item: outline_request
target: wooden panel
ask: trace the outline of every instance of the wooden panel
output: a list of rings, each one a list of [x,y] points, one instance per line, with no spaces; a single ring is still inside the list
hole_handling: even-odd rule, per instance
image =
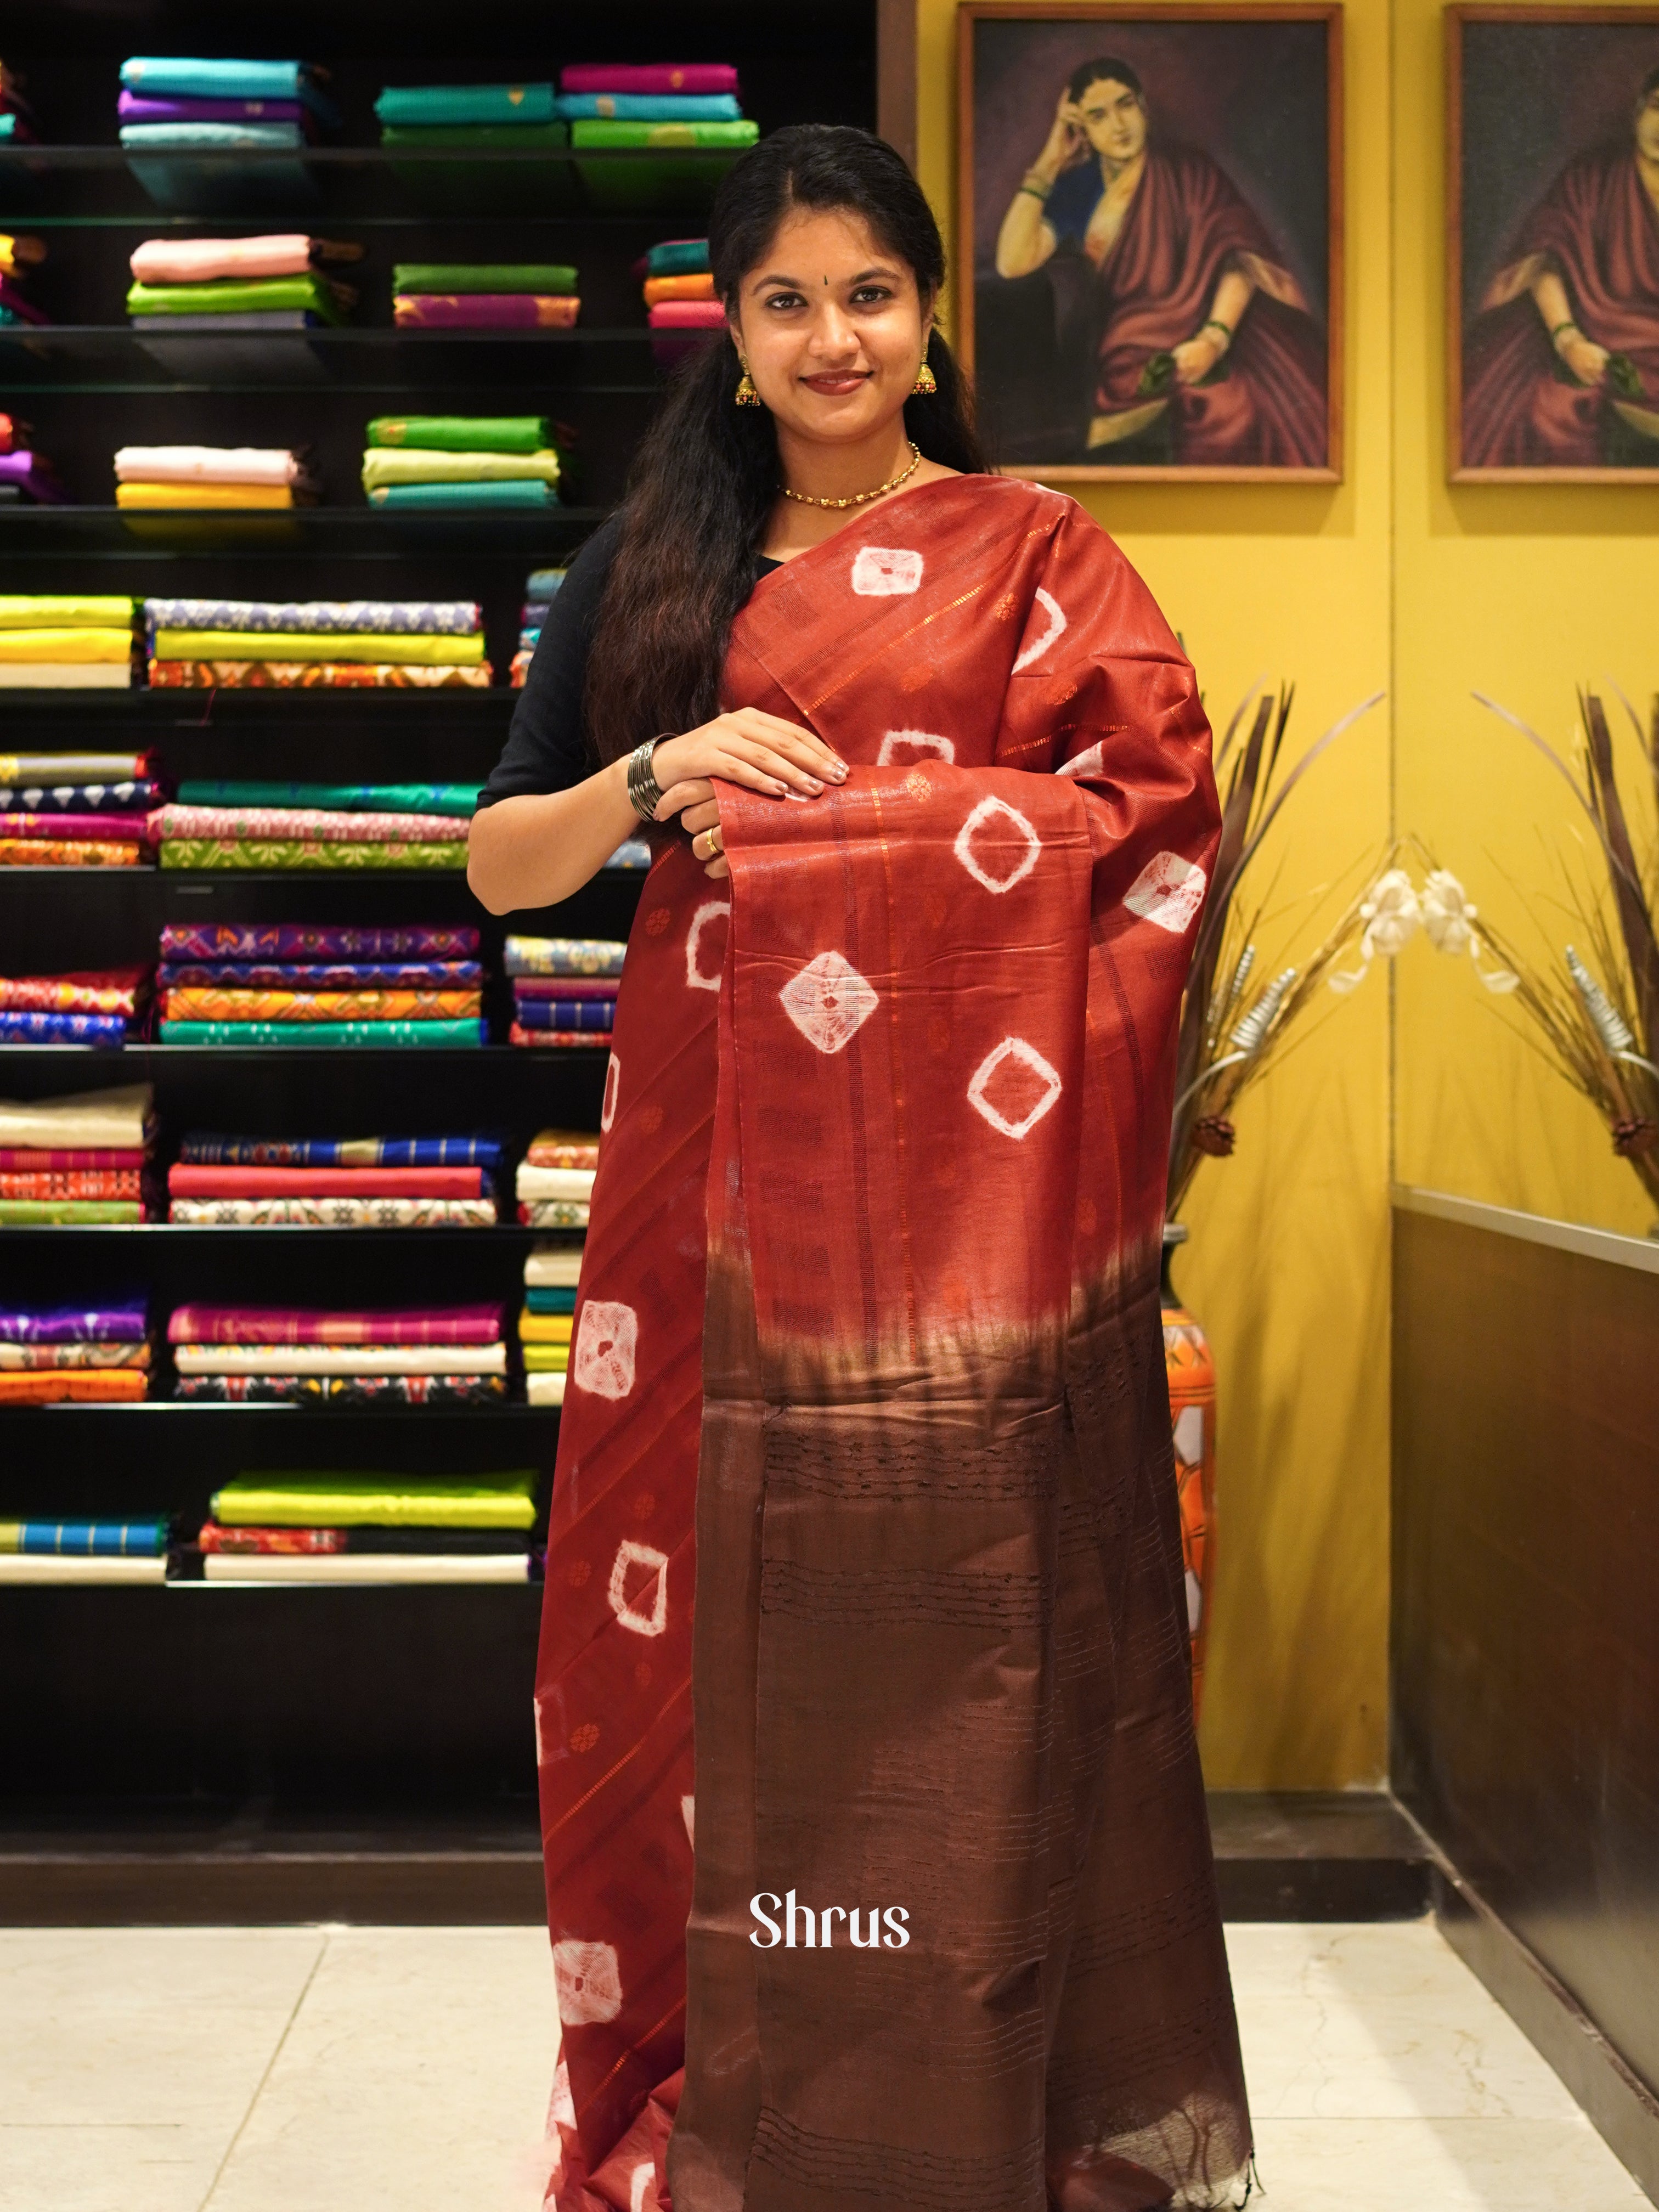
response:
[[[1393,1774],[1396,1790],[1481,1896],[1564,1986],[1640,2079],[1659,2086],[1659,1276],[1463,1224],[1396,1211],[1394,1283]]]

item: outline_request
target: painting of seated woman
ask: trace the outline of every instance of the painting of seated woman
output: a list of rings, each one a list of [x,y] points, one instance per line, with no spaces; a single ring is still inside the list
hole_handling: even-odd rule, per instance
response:
[[[1459,193],[1449,323],[1454,337],[1451,475],[1455,482],[1500,477],[1629,480],[1659,476],[1659,11],[1629,9],[1614,23],[1595,11],[1467,9],[1452,15],[1452,174]]]
[[[1170,8],[1152,17],[1105,6],[1046,17],[1033,7],[972,4],[962,9],[962,222],[958,268],[973,272],[965,319],[982,421],[1004,468],[1047,478],[1298,477],[1332,480],[1340,473],[1340,15],[1311,8],[1293,19],[1237,9]]]

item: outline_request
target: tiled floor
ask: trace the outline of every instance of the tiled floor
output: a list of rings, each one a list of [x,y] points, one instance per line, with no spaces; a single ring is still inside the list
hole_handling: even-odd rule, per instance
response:
[[[532,1929],[0,1931],[0,2212],[535,2212],[545,2165],[540,2137],[557,2035],[545,1939]],[[1647,2202],[1581,2117],[1556,2078],[1426,1923],[1364,1927],[1235,1926],[1229,1933],[1268,2212],[1631,2212]]]

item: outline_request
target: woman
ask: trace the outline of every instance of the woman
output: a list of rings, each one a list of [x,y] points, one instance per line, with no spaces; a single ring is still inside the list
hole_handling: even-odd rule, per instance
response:
[[[566,896],[646,815],[658,826],[622,984],[554,1489],[537,1705],[544,1846],[564,2051],[554,2098],[562,2153],[550,2197],[563,2211],[878,2207],[984,2212],[1221,2204],[1248,2172],[1249,2132],[1191,1718],[1157,1282],[1174,1021],[1217,823],[1205,723],[1188,665],[1127,563],[1071,501],[982,472],[955,366],[931,321],[945,267],[937,226],[902,161],[861,131],[799,127],[772,136],[732,171],[710,217],[710,256],[732,339],[696,358],[642,447],[626,506],[571,566],[472,838],[471,883],[496,912]]]
[[[1047,264],[1060,250],[1082,256],[1094,274],[1091,387],[1085,400],[1079,457],[1097,463],[1321,468],[1328,461],[1324,346],[1303,291],[1261,221],[1217,162],[1195,148],[1153,143],[1139,76],[1124,61],[1104,57],[1079,65],[1063,90],[1046,141],[1011,199],[998,234],[995,270],[1004,278],[1020,278]]]

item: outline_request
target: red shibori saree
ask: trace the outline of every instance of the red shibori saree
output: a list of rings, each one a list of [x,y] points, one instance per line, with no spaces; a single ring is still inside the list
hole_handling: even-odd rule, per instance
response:
[[[732,629],[723,696],[813,726],[853,764],[845,787],[797,804],[720,787],[729,881],[711,881],[680,836],[663,836],[633,927],[620,995],[554,1487],[537,1701],[543,1826],[563,2052],[555,2087],[557,2212],[1129,2212],[1235,2203],[1248,2183],[1251,2142],[1194,1740],[1158,1285],[1176,1017],[1218,829],[1206,727],[1188,666],[1133,570],[1073,501],[1024,483],[973,476],[904,492],[762,581]],[[781,1925],[793,1892],[794,1943],[770,1947],[751,1899]]]

